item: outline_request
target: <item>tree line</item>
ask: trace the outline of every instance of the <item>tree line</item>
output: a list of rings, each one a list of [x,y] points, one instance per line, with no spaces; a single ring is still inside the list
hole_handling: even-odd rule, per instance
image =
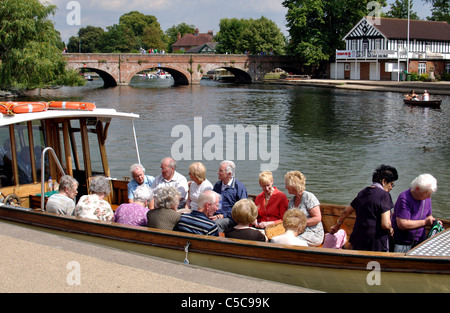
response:
[[[386,0],[344,0],[285,0],[281,3],[287,10],[286,16],[288,36],[285,36],[274,22],[264,17],[257,19],[248,19],[226,18],[219,21],[219,33],[215,36],[217,53],[243,53],[254,54],[263,53],[295,55],[305,66],[305,70],[312,72],[325,65],[336,50],[345,48],[342,39],[361,18],[372,12],[374,3],[378,5],[378,9],[387,7]],[[83,83],[76,73],[65,68],[66,64],[61,52],[66,47],[48,16],[55,15],[56,6],[42,3],[38,0],[1,0],[0,8],[0,88],[35,88],[53,85],[78,85]],[[78,35],[70,38],[67,47],[69,52],[90,52],[118,53],[138,52],[141,48],[169,52],[179,33],[183,35],[195,32],[195,26],[184,23],[173,26],[164,32],[155,16],[133,11],[122,15],[117,24],[104,28],[91,26],[80,28]],[[450,4],[448,0],[421,0],[432,5],[431,14],[428,20],[450,22]],[[406,18],[408,14],[408,0],[395,0],[389,11],[380,15],[395,18]],[[417,13],[412,10],[412,1],[410,1],[410,19],[418,19]]]

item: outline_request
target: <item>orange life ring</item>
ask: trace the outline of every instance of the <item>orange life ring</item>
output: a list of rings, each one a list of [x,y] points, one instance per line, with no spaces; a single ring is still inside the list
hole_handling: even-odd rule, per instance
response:
[[[76,102],[56,101],[51,101],[53,102],[49,102],[49,108],[52,109],[64,109],[81,110],[85,110],[92,111],[96,108],[95,103],[81,102]]]
[[[0,113],[7,114],[15,114],[26,113],[41,112],[46,111],[49,107],[47,102],[0,102]]]

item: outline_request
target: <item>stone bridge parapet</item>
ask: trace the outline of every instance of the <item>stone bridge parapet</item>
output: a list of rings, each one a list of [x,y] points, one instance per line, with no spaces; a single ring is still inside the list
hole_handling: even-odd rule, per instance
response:
[[[251,55],[216,54],[153,54],[129,53],[125,54],[121,53],[69,53],[64,55],[68,63],[67,66],[73,69],[80,69],[84,68],[97,73],[103,78],[106,87],[121,85],[129,85],[133,76],[144,70],[154,68],[159,68],[171,74],[176,85],[198,84],[204,75],[209,71],[219,68],[225,68],[234,74],[238,82],[247,83],[261,81],[267,73],[276,68],[281,68],[289,72],[295,73],[299,73],[301,66],[294,57],[289,56]]]

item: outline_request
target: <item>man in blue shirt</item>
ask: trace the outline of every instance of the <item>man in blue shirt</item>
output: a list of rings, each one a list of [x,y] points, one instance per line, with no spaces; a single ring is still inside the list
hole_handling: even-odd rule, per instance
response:
[[[220,162],[218,174],[219,181],[214,185],[213,190],[222,196],[221,206],[214,216],[211,218],[219,227],[219,232],[225,232],[236,225],[236,223],[232,218],[231,214],[232,208],[236,202],[242,199],[248,198],[246,187],[239,181],[235,177],[235,166],[234,162],[227,160]]]
[[[128,194],[128,201],[129,203],[133,203],[134,197],[134,192],[138,186],[145,184],[151,187],[151,186],[154,181],[156,179],[152,176],[145,175],[145,168],[140,164],[133,164],[130,168],[130,174],[131,172],[132,180],[127,184]]]
[[[173,230],[175,230],[197,234],[205,235],[218,236],[219,234],[217,224],[210,219],[219,207],[220,195],[215,192],[211,190],[206,190],[199,196],[198,203],[198,209],[193,211],[188,214],[182,214],[179,221]]]

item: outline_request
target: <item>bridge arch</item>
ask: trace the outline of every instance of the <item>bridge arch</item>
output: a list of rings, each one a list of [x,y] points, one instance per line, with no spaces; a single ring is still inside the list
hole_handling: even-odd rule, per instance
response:
[[[84,67],[79,68],[81,69],[85,69],[89,71],[90,72],[94,72],[96,73],[103,79],[104,83],[104,88],[115,87],[118,85],[117,82],[113,76],[107,72],[99,69],[98,68]]]
[[[252,83],[253,80],[251,76],[246,72],[240,69],[233,67],[221,67],[232,73],[236,78],[236,83]]]
[[[189,85],[189,78],[183,73],[173,68],[168,67],[164,67],[157,66],[153,67],[149,67],[144,69],[140,69],[140,70],[132,74],[131,77],[132,77],[138,73],[147,70],[155,68],[160,69],[171,74],[171,75],[174,80],[174,85]]]

